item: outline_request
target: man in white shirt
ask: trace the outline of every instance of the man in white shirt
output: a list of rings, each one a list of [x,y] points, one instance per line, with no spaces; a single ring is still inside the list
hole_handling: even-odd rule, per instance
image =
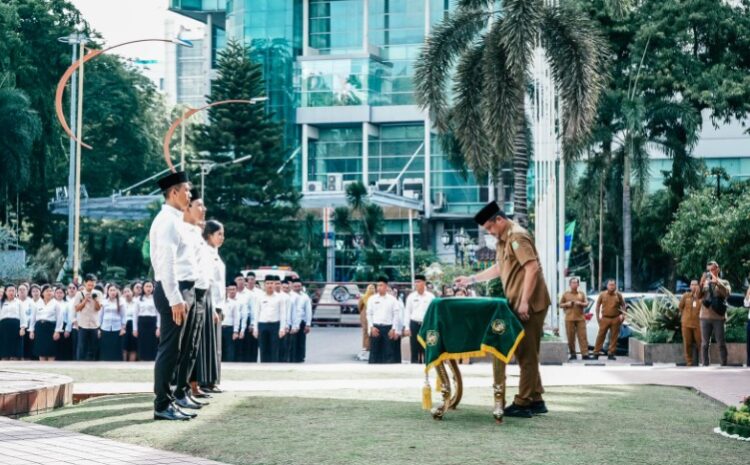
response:
[[[401,325],[401,308],[396,298],[388,293],[388,278],[382,277],[377,280],[376,293],[367,301],[367,310],[368,332],[370,336],[370,354],[369,363],[376,364],[393,363],[394,360],[400,359],[400,350],[399,337]]]
[[[259,344],[260,359],[261,363],[274,363],[279,361],[279,342],[286,335],[287,319],[286,307],[284,303],[274,290],[274,283],[280,279],[276,276],[268,275],[264,283],[265,292],[255,308],[255,313],[252,320],[255,322],[254,335],[258,340]]]
[[[252,312],[253,302],[253,294],[247,287],[247,282],[245,277],[240,273],[235,276],[236,294],[236,299],[238,303],[238,309],[241,318],[246,318]],[[237,362],[251,362],[253,357],[252,354],[252,347],[250,347],[250,339],[247,338],[244,333],[240,333],[239,340],[236,345],[236,350],[235,357]],[[241,327],[247,327],[246,321]],[[257,348],[255,349],[256,354],[255,359],[257,359]]]
[[[103,300],[103,295],[95,289],[97,279],[95,275],[91,274],[87,274],[84,278],[84,290],[77,293],[73,302],[73,306],[76,312],[76,318],[79,330],[76,351],[76,360],[96,361],[98,357],[99,345],[99,313],[101,309]]]
[[[292,294],[294,301],[291,329],[292,341],[292,357],[291,361],[294,363],[301,363],[305,361],[306,351],[306,337],[310,332],[312,321],[312,315],[311,298],[302,290],[302,281],[298,278],[292,279]]]
[[[285,329],[287,334],[280,340],[279,358],[279,362],[287,363],[291,361],[291,332],[292,314],[294,310],[295,300],[291,293],[289,278],[285,278],[281,281],[275,282],[275,290],[284,303],[286,311],[286,320],[288,325]]]
[[[158,184],[165,198],[165,202],[152,223],[149,234],[150,254],[156,284],[154,294],[154,304],[160,315],[161,320],[160,337],[154,370],[154,419],[173,420],[188,420],[196,415],[184,411],[174,403],[175,398],[170,385],[178,367],[181,349],[180,344],[185,331],[185,321],[189,312],[195,311],[196,258],[185,235],[183,213],[190,203],[190,185],[185,172],[176,172],[158,180]]]
[[[246,314],[245,323],[245,329],[240,336],[244,339],[242,344],[244,347],[244,356],[243,361],[254,363],[258,361],[258,339],[253,335],[256,322],[251,320],[254,313],[254,309],[265,292],[259,288],[256,283],[256,275],[252,272],[248,272],[246,276],[246,290],[250,293],[248,301],[249,303]]]
[[[424,348],[417,342],[417,336],[420,330],[428,307],[435,297],[431,292],[427,291],[426,286],[426,277],[423,275],[415,275],[415,291],[409,294],[406,301],[403,320],[404,324],[404,336],[410,338],[411,363],[424,363]]]
[[[222,336],[221,340],[222,350],[222,361],[227,362],[233,362],[237,361],[236,354],[236,348],[240,331],[240,324],[241,320],[240,309],[241,304],[237,299],[237,288],[235,283],[227,283],[227,299],[223,306],[222,321]]]
[[[208,246],[202,236],[203,226],[205,220],[206,208],[198,189],[194,188],[191,191],[191,199],[188,207],[183,214],[183,227],[191,252],[195,257],[195,274],[196,278],[194,290],[195,296],[195,310],[188,313],[185,322],[185,328],[180,345],[181,349],[176,378],[176,387],[174,393],[176,405],[184,409],[200,409],[209,402],[199,401],[192,395],[191,381],[196,381],[194,369],[201,337],[204,332],[206,309],[206,296],[210,283],[211,263],[201,263],[202,253],[201,249]]]

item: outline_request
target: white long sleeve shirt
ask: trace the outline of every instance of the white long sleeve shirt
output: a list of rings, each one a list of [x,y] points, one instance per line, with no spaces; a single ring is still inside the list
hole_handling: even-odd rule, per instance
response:
[[[163,204],[161,210],[154,219],[149,232],[150,254],[155,280],[161,283],[170,307],[184,302],[179,287],[179,281],[197,281],[197,259],[187,237],[187,231],[182,212],[167,204]]]
[[[20,322],[20,328],[28,328],[28,321],[20,303],[19,299],[15,299],[11,301],[9,299],[1,304],[0,309],[0,320],[9,318],[14,319],[18,319]]]
[[[285,319],[288,325],[291,325],[292,321],[292,316],[294,309],[295,301],[294,297],[291,292],[287,293],[287,292],[282,291],[277,294],[281,299],[284,303],[285,312],[286,316]]]
[[[19,302],[22,311],[25,316],[27,322],[30,322],[32,318],[35,311],[36,307],[43,305],[43,301],[40,299],[35,302],[32,298],[28,297],[24,300],[18,299],[14,299]]]
[[[135,316],[133,326],[133,331],[138,331],[138,317],[157,317],[157,322],[156,327],[160,329],[160,315],[156,309],[154,303],[153,296],[147,296],[143,295],[142,298],[135,301],[137,303]]]
[[[41,301],[41,305],[36,305],[29,321],[29,331],[34,333],[36,322],[41,321],[51,322],[55,323],[55,332],[59,332],[63,331],[63,314],[64,308],[63,303],[52,298],[49,302],[45,303]]]
[[[136,313],[137,305],[138,307],[137,301],[133,300],[129,302],[122,300],[123,314],[123,325],[126,325],[128,321],[132,321],[135,326]]]
[[[119,301],[119,299],[112,300],[108,298],[103,303],[99,316],[100,320],[99,321],[100,329],[104,331],[119,331],[124,327],[123,317],[122,319],[124,307]]]
[[[225,284],[226,280],[226,267],[218,252],[217,248],[209,246],[207,250],[209,259],[210,273],[210,286],[211,298],[215,308],[222,308],[222,305],[226,299],[226,288]]]
[[[222,313],[223,314],[222,327],[232,327],[234,332],[239,332],[241,323],[240,308],[242,306],[241,302],[237,299],[228,298],[223,304]]]
[[[403,321],[403,325],[408,325],[410,320],[422,323],[428,307],[435,297],[433,294],[425,290],[423,294],[419,294],[418,292],[414,291],[407,297],[406,302]]]
[[[312,322],[312,309],[310,297],[303,291],[299,293],[294,292],[292,293],[295,298],[295,304],[292,322],[292,328],[299,328],[300,324],[304,321],[308,327]]]
[[[73,300],[65,300],[67,316],[66,321],[66,331],[71,332],[75,325],[77,328],[77,311],[76,313]]]
[[[202,229],[198,226],[187,223],[183,223],[186,230],[186,237],[189,242],[195,256],[197,265],[195,286],[197,289],[208,290],[210,286],[211,282],[213,263],[213,257],[209,249],[214,249],[206,243],[202,236]]]
[[[266,323],[271,323],[280,322],[280,329],[284,329],[288,326],[286,307],[284,300],[276,294],[268,295],[266,292],[258,301],[254,312],[253,321],[255,324]]]
[[[367,300],[367,310],[368,332],[371,332],[373,325],[390,326],[400,332],[401,326],[400,320],[402,312],[400,303],[397,299],[389,294],[382,296],[376,293]]]

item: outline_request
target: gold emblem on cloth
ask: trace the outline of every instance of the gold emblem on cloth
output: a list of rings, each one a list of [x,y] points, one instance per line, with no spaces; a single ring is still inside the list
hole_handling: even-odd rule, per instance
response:
[[[501,319],[497,319],[492,322],[492,323],[491,327],[493,332],[500,335],[504,334],[506,330],[506,323]]]
[[[439,338],[439,334],[438,331],[432,330],[431,330],[427,332],[426,337],[426,345],[431,346],[436,346],[438,342]]]

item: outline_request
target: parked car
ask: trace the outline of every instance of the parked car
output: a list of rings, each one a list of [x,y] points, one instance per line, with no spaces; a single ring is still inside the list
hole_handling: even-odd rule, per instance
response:
[[[594,305],[598,294],[588,296],[588,305],[584,311],[584,316],[587,321],[586,328],[589,347],[593,354],[593,350],[599,328],[594,311]],[[624,324],[621,325],[616,348],[616,355],[628,355],[629,347],[629,339],[632,334],[632,330],[626,317]],[[666,298],[663,294],[653,293],[622,293],[627,307],[639,300],[645,299]],[[603,353],[606,353],[609,346],[609,334],[602,347]]]
[[[313,298],[313,324],[359,325],[359,317],[358,304],[361,294],[359,287],[355,284],[351,283],[327,283]]]
[[[268,266],[270,267],[260,267],[256,269],[246,269],[241,271],[242,276],[246,276],[250,271],[255,274],[257,282],[262,284],[264,282],[267,275],[276,275],[282,280],[286,278],[290,279],[299,277],[298,274],[288,267]]]

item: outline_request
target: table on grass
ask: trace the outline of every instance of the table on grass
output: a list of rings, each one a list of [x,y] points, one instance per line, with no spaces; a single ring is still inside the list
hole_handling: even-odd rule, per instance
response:
[[[493,415],[496,420],[501,423],[505,406],[506,368],[524,334],[522,325],[510,309],[506,299],[498,298],[434,298],[428,309],[418,336],[419,343],[425,348],[425,371],[436,370],[442,396],[442,404],[432,409],[433,418],[440,421],[448,410],[456,408],[460,402],[463,391],[462,380],[458,360],[489,355],[493,356],[493,382],[494,402]]]

